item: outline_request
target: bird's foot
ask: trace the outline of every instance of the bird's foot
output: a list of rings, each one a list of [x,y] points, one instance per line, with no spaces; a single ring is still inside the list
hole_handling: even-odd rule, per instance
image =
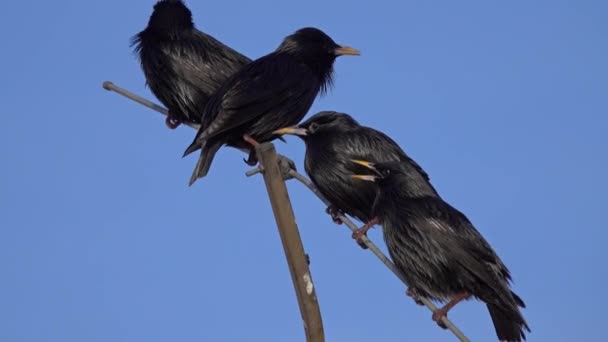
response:
[[[280,172],[284,180],[288,180],[293,178],[291,174],[291,170],[297,171],[295,164],[292,160],[280,154],[277,154],[277,160]],[[243,160],[246,164],[250,166],[254,166],[259,163],[256,153],[255,149],[252,149],[249,154],[248,158]],[[264,169],[263,165],[260,164],[258,167],[258,172],[262,172]]]
[[[374,217],[362,226],[352,234],[352,238],[356,240],[359,245],[362,249],[366,249],[368,248],[365,244],[363,240],[364,235],[367,238],[366,234],[368,230],[372,228],[375,224],[379,223],[378,217]]]
[[[343,220],[339,217],[344,215],[343,211],[332,205],[331,205],[326,208],[326,213],[330,215],[334,223],[339,225],[343,224]]]
[[[446,305],[441,308],[434,310],[432,315],[432,319],[443,329],[447,329],[447,326],[443,323],[442,318],[446,317],[450,309],[451,309],[461,301],[469,298],[470,294],[466,292],[462,292],[451,299]]]
[[[256,147],[260,144],[257,141],[248,134],[244,134],[242,138],[248,143],[252,145],[254,147]]]
[[[171,112],[169,112],[165,121],[166,125],[169,129],[175,129],[181,124],[181,120],[173,116],[172,116]]]
[[[416,304],[421,306],[424,305],[422,301],[419,299],[419,295],[411,288],[408,288],[406,292],[406,295],[410,297],[414,300]]]
[[[255,166],[258,162],[257,156],[255,150],[252,149],[249,154],[248,158],[247,159],[243,159],[246,164],[250,166]]]
[[[291,174],[291,170],[296,171],[297,171],[297,169],[295,165],[295,162],[287,157],[280,154],[277,154],[277,159],[280,171],[282,176],[284,180],[288,180],[292,178]]]
[[[437,309],[433,311],[432,316],[433,321],[434,321],[443,329],[447,329],[447,327],[443,321],[442,319],[447,317],[448,310],[447,309],[446,311],[444,306],[443,308]]]

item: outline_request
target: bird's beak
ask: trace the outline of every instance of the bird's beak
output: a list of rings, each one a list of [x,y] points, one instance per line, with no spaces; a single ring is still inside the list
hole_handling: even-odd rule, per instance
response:
[[[351,178],[356,179],[368,181],[375,182],[375,181],[377,177],[372,175],[351,175]]]
[[[356,175],[357,177],[353,176],[353,178],[361,179],[371,181],[375,181],[376,178],[381,177],[382,177],[382,174],[377,169],[373,163],[362,160],[351,159],[351,161],[357,164],[364,166],[369,169],[373,171],[377,176],[368,176]]]
[[[361,55],[360,51],[354,48],[347,46],[340,46],[334,50],[336,56],[347,55],[357,56]]]
[[[374,171],[377,171],[373,163],[361,160],[351,159],[351,161],[355,163],[366,167]]]
[[[305,128],[301,128],[297,126],[290,126],[292,127],[287,127],[283,128],[273,131],[273,134],[281,135],[288,134],[301,136],[305,136],[307,135],[307,131]]]

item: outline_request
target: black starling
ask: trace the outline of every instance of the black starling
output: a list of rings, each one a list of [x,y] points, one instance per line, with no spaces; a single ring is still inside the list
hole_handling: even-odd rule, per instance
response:
[[[173,130],[182,122],[201,124],[204,128],[212,118],[201,118],[202,109],[213,92],[229,77],[251,60],[194,27],[191,12],[181,0],[161,0],[155,4],[153,12],[145,29],[132,38],[132,43],[138,56],[149,87],[156,97],[168,108],[169,112],[166,123]]]
[[[336,223],[340,223],[338,215],[344,212],[367,224],[352,236],[365,248],[360,239],[370,227],[377,223],[371,212],[376,194],[376,188],[373,183],[363,182],[352,179],[352,174],[371,173],[368,169],[351,162],[351,159],[360,159],[375,162],[400,161],[408,167],[409,185],[412,192],[427,196],[438,196],[424,170],[401,149],[397,143],[380,131],[361,125],[348,114],[331,111],[323,111],[314,115],[299,125],[276,130],[275,134],[291,134],[299,136],[306,143],[305,169],[311,180],[322,194],[331,204],[328,211]]]
[[[203,115],[214,116],[215,120],[206,128],[201,128],[192,143],[185,152],[184,156],[202,147],[201,155],[190,180],[190,184],[207,174],[214,155],[223,144],[239,148],[247,148],[251,150],[249,161],[255,165],[254,151],[253,147],[259,142],[269,141],[280,137],[272,132],[278,128],[296,124],[305,116],[319,92],[324,92],[332,85],[333,65],[337,56],[344,55],[359,55],[359,51],[353,48],[336,44],[328,35],[316,28],[304,28],[285,38],[275,51],[250,63],[226,81],[212,97],[206,107]]]
[[[378,197],[374,207],[374,213],[382,224],[384,237],[390,256],[407,281],[410,295],[447,302],[446,306],[433,312],[433,319],[438,322],[457,303],[472,296],[486,303],[500,341],[525,341],[524,329],[531,332],[519,309],[526,306],[521,298],[510,290],[509,283],[511,279],[510,272],[488,243],[474,227],[466,216],[437,196],[430,196],[411,190],[411,167],[406,163],[393,162],[381,163],[372,163],[354,160],[354,162],[370,168],[375,175],[355,175],[351,177],[377,183]]]

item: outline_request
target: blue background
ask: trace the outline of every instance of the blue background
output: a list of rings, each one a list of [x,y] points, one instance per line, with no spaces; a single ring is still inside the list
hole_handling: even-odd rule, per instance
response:
[[[303,341],[302,325],[288,270],[261,177],[245,178],[241,152],[221,149],[208,177],[189,189],[187,185],[196,157],[180,158],[195,132],[186,127],[168,131],[161,116],[100,87],[105,79],[153,99],[129,45],[129,37],[145,27],[154,1],[9,1],[0,13],[2,53],[0,148],[0,341]],[[514,273],[515,289],[529,306],[523,311],[532,328],[531,341],[601,340],[603,331],[607,269],[605,264],[606,228],[608,76],[608,4],[604,1],[369,1],[189,1],[197,26],[254,59],[274,50],[284,36],[303,26],[319,26],[338,42],[360,48],[362,57],[341,57],[336,64],[336,88],[314,104],[311,114],[324,109],[343,111],[395,138],[426,170],[444,198],[468,215]],[[311,265],[323,316],[327,341],[453,341],[453,335],[434,326],[426,309],[416,306],[403,294],[405,288],[377,259],[354,244],[346,227],[334,225],[324,212],[324,206],[299,183],[289,182],[290,193]],[[494,330],[485,306],[472,300],[454,309],[449,316],[474,342],[495,340]],[[277,148],[297,161],[301,171],[304,145],[290,136],[287,144],[277,142]],[[383,246],[379,228],[369,236]]]

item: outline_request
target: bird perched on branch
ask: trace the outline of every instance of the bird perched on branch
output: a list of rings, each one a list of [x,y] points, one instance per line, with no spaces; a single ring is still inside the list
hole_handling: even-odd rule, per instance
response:
[[[302,28],[291,35],[287,36],[275,51],[252,62],[244,67],[224,83],[209,101],[203,114],[215,117],[208,127],[202,127],[198,132],[193,142],[185,151],[184,156],[202,148],[201,155],[190,180],[190,185],[207,174],[214,156],[221,146],[225,144],[235,147],[249,147],[251,151],[249,161],[250,166],[257,163],[253,146],[260,142],[270,141],[279,137],[274,131],[279,128],[296,124],[305,116],[319,92],[324,92],[332,85],[333,65],[336,58],[342,55],[359,55],[359,51],[353,48],[336,44],[327,34],[317,28]]]
[[[447,301],[446,305],[433,313],[433,320],[438,321],[453,307],[461,301],[474,297],[486,303],[498,337],[502,341],[525,341],[525,330],[531,332],[518,307],[525,307],[523,300],[510,289],[509,283],[511,279],[510,272],[488,243],[463,214],[437,196],[430,196],[411,190],[411,168],[407,163],[399,162],[373,163],[363,160],[354,160],[353,162],[370,169],[374,174],[352,175],[354,179],[369,181],[377,183],[378,197],[374,206],[374,213],[382,223],[385,241],[390,255],[397,268],[401,271],[410,288],[407,292],[415,298],[420,296],[434,300]]]
[[[348,114],[331,111],[322,111],[296,126],[283,128],[275,131],[274,134],[290,134],[299,136],[306,144],[305,169],[311,180],[320,192],[331,204],[327,211],[336,223],[340,223],[339,215],[345,213],[352,216],[366,224],[352,235],[364,249],[366,248],[360,239],[370,227],[378,223],[371,213],[376,195],[376,187],[371,183],[358,181],[352,178],[353,174],[370,173],[368,169],[352,162],[351,159],[361,159],[376,162],[401,161],[408,170],[410,191],[427,196],[438,196],[425,171],[400,148],[398,144],[385,134],[372,128],[361,125]]]
[[[182,122],[201,124],[204,128],[212,118],[201,118],[202,109],[213,92],[229,77],[248,63],[250,59],[195,28],[191,12],[181,0],[161,0],[156,3],[146,28],[131,39],[139,58],[148,85],[155,96],[168,108],[169,112],[166,123],[169,128],[174,129]]]

